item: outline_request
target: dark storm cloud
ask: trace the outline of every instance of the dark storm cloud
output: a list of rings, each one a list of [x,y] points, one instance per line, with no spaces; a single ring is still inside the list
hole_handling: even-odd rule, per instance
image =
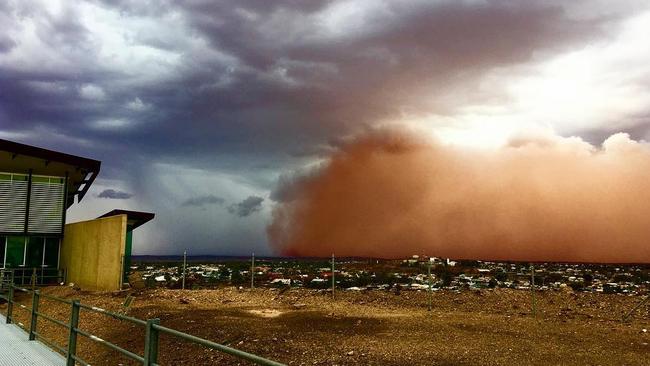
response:
[[[0,107],[7,117],[3,124],[9,130],[29,130],[46,123],[62,133],[91,140],[101,139],[108,146],[122,146],[138,140],[137,152],[148,155],[167,154],[173,159],[205,163],[199,156],[212,152],[245,155],[249,153],[283,154],[300,158],[315,144],[355,129],[360,125],[397,116],[401,113],[448,112],[474,94],[481,74],[492,68],[529,62],[536,55],[552,54],[576,42],[600,36],[610,19],[573,19],[560,6],[498,1],[478,4],[446,1],[434,3],[386,4],[364,9],[358,17],[341,20],[340,28],[323,26],[327,8],[336,2],[254,1],[232,2],[188,2],[144,5],[135,1],[104,2],[105,9],[115,9],[125,16],[153,20],[174,12],[183,15],[176,35],[208,40],[208,48],[196,48],[180,41],[170,44],[171,34],[138,33],[142,42],[174,50],[181,62],[158,77],[143,81],[130,70],[114,70],[102,66],[98,59],[100,49],[88,34],[93,31],[81,24],[73,7],[54,16],[33,8],[30,14],[39,21],[38,35],[60,48],[58,56],[70,60],[70,67],[59,70],[13,70],[9,67],[0,67]],[[94,127],[102,118],[141,122],[126,134]],[[87,84],[98,85],[106,95],[102,101],[80,99],[80,89]],[[136,98],[151,108],[137,112],[128,108],[128,103]],[[496,86],[488,92],[499,95]],[[464,98],[456,97],[462,89]]]
[[[594,144],[599,144],[613,134],[622,129],[634,140],[641,141],[641,140],[650,141],[650,109],[646,113],[627,116],[627,125],[622,127],[613,123],[612,124],[612,128],[606,125],[605,127],[591,128],[581,130],[579,134],[584,140]]]
[[[223,198],[212,195],[207,195],[205,196],[200,196],[191,198],[183,202],[180,206],[187,207],[193,206],[200,207],[207,205],[222,205],[226,202]]]
[[[229,213],[234,214],[240,217],[246,217],[262,209],[262,203],[264,200],[264,198],[256,196],[250,196],[240,202],[232,205],[227,208]]]
[[[112,189],[106,189],[99,193],[98,196],[99,198],[114,199],[129,199],[134,196],[133,195],[133,194],[121,191],[117,191]]]
[[[541,54],[560,50],[572,43],[600,35],[602,22],[573,20],[558,6],[496,2],[477,4],[454,2],[389,4],[384,11],[374,11],[371,7],[355,29],[336,31],[316,26],[318,13],[282,8],[266,13],[253,5],[243,6],[251,15],[247,17],[229,6],[200,6],[187,8],[191,24],[209,38],[214,46],[238,57],[240,65],[248,67],[238,75],[233,86],[241,86],[233,95],[220,97],[220,91],[215,91],[214,98],[198,99],[194,106],[198,110],[215,109],[214,104],[204,105],[207,100],[221,99],[223,112],[230,108],[266,105],[293,111],[297,115],[285,118],[285,129],[315,130],[318,134],[329,133],[357,124],[393,116],[405,110],[413,112],[424,106],[426,111],[444,112],[465,100],[434,102],[438,96],[452,94],[458,89],[473,90],[481,73],[491,68],[530,61],[535,53]],[[343,28],[360,19],[351,18],[340,24]],[[298,126],[291,126],[291,119],[300,121]],[[493,88],[490,93],[497,93],[499,88]]]

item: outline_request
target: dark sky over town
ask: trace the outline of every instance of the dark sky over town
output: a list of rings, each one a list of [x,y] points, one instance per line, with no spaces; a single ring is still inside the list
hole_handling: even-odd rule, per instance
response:
[[[185,1],[99,1],[11,0],[0,3],[0,137],[102,160],[102,172],[86,198],[69,212],[69,222],[95,217],[114,208],[154,211],[158,217],[136,233],[136,254],[179,254],[186,248],[190,254],[271,254],[266,232],[274,205],[283,199],[285,185],[293,175],[317,165],[350,136],[383,126],[427,133],[446,144],[492,149],[521,132],[539,131],[565,137],[576,136],[597,146],[613,133],[626,132],[635,140],[650,139],[650,5],[645,1],[299,1],[295,0]]]

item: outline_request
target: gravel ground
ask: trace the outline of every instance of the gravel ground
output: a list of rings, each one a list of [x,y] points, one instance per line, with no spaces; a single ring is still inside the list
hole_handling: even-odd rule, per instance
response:
[[[361,292],[339,291],[333,301],[330,293],[301,289],[292,289],[283,293],[273,289],[240,290],[233,288],[188,291],[156,289],[138,292],[96,293],[75,290],[68,287],[44,288],[43,293],[69,299],[79,299],[84,303],[115,311],[119,311],[128,293],[136,297],[128,315],[143,319],[159,317],[162,325],[292,365],[618,365],[650,365],[650,305],[640,309],[628,323],[621,323],[621,316],[640,301],[642,297],[568,292],[537,293],[537,317],[530,313],[531,292],[502,289],[460,292],[435,292],[432,297],[432,311],[427,311],[427,292],[404,291],[399,295],[384,291]],[[160,360],[163,365],[247,365],[235,358],[166,336],[161,336]],[[138,354],[144,353],[144,330],[140,327],[84,311],[79,327]],[[80,337],[78,349],[82,358],[94,365],[130,365],[135,363],[100,345]],[[62,346],[66,344],[66,330],[41,319],[38,331]],[[69,315],[69,306],[44,300],[40,309],[46,314],[67,322]],[[27,325],[28,314],[17,308],[16,319]],[[23,295],[20,300],[29,307],[32,299]],[[4,313],[7,305],[1,305],[0,310]]]

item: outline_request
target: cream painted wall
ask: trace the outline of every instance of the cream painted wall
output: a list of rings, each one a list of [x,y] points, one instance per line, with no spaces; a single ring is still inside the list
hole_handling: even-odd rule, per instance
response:
[[[66,269],[67,282],[75,284],[86,290],[113,291],[121,289],[122,284],[123,258],[125,251],[125,242],[127,226],[127,215],[118,215],[109,217],[69,224],[65,226],[64,238],[61,249],[60,267]]]

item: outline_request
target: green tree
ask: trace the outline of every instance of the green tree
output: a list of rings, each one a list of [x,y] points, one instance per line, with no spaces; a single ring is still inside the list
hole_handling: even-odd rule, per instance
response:
[[[500,272],[496,272],[494,278],[498,281],[502,282],[507,281],[508,277],[508,274],[504,271],[498,271]]]

